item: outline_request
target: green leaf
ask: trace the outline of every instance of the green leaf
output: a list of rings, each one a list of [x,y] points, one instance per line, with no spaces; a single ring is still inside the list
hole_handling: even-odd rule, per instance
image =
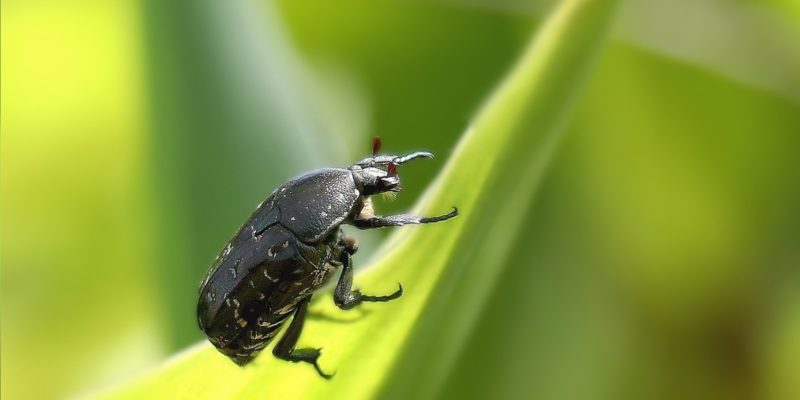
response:
[[[446,223],[400,229],[388,239],[373,267],[355,279],[369,295],[392,291],[399,280],[406,289],[403,299],[387,304],[364,305],[360,311],[343,312],[334,307],[329,293],[320,295],[312,306],[313,314],[326,317],[308,320],[299,347],[324,347],[321,367],[338,375],[328,382],[318,377],[311,366],[277,361],[267,353],[242,370],[204,343],[185,351],[153,373],[107,395],[111,398],[274,398],[345,397],[350,398],[435,396],[475,317],[507,257],[509,245],[520,229],[519,210],[528,208],[562,130],[561,125],[585,79],[596,50],[602,45],[616,0],[577,0],[563,2],[550,16],[513,69],[475,119],[437,179],[421,199],[415,211],[427,215],[447,212],[452,205],[458,206],[462,215]]]

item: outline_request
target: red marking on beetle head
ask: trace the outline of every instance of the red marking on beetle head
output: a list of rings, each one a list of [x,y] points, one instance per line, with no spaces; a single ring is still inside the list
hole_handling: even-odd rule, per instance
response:
[[[392,163],[389,163],[387,169],[387,175],[391,177],[396,176],[397,174],[396,164]]]
[[[372,148],[372,153],[373,157],[380,151],[381,147],[381,140],[379,136],[375,136],[373,139]]]

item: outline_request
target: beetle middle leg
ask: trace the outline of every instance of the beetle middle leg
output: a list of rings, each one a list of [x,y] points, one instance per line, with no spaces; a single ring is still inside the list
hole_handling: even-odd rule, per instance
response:
[[[280,359],[292,362],[306,362],[312,364],[322,378],[330,379],[333,375],[324,373],[318,365],[318,359],[321,353],[319,349],[306,348],[294,349],[302,331],[310,297],[310,296],[297,305],[291,324],[280,340],[275,346],[273,350],[273,355]]]
[[[405,214],[388,216],[375,216],[364,219],[356,219],[351,222],[356,227],[362,229],[367,229],[396,226],[401,226],[409,224],[421,224],[438,222],[450,219],[458,215],[458,210],[454,207],[451,212],[443,215],[431,217],[425,217],[414,215]]]
[[[351,290],[353,279],[353,271],[351,259],[351,253],[348,251],[343,251],[340,261],[342,264],[342,271],[334,292],[334,303],[340,308],[344,310],[350,309],[364,302],[387,302],[399,298],[403,292],[401,284],[398,290],[391,294],[383,296],[372,296],[364,295],[358,290]]]

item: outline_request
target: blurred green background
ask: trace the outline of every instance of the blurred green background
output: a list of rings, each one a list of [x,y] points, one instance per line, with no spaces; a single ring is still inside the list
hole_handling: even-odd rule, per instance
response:
[[[286,178],[319,166],[346,165],[368,154],[370,137],[380,134],[389,153],[426,149],[445,159],[479,107],[509,69],[553,2],[517,0],[393,1],[194,1],[6,0],[2,2],[2,96],[1,123],[2,263],[2,398],[43,399],[77,396],[125,381],[202,338],[193,316],[198,282],[212,259],[257,203]],[[477,323],[442,383],[444,398],[800,398],[800,7],[795,1],[629,1],[622,4],[608,45],[601,54],[536,198],[518,217],[526,221],[502,276],[476,315]],[[443,163],[409,165],[402,173],[405,189],[395,201],[378,202],[382,213],[409,209]],[[355,261],[363,267],[386,232],[358,233],[363,245]]]

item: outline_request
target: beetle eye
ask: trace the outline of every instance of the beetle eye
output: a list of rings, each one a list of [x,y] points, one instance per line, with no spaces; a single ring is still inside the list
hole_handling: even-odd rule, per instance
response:
[[[379,136],[375,136],[373,139],[372,148],[372,155],[374,158],[376,154],[380,151],[381,147],[381,140]]]
[[[397,173],[396,168],[396,164],[392,163],[389,163],[388,165],[387,172],[387,176],[392,177],[396,176]]]

